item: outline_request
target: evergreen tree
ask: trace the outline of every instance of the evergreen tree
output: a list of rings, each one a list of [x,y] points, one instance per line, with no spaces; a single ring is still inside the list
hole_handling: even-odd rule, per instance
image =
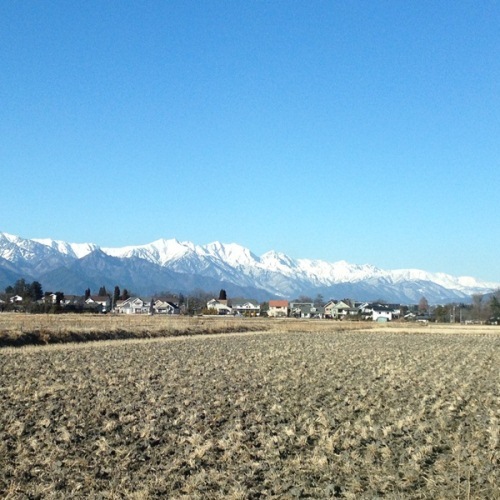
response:
[[[99,289],[98,295],[101,297],[103,297],[107,295],[108,295],[105,286],[101,286]]]
[[[128,300],[126,299],[130,298],[130,296],[129,291],[126,289],[124,289],[121,297],[123,301],[124,300]]]
[[[64,301],[64,293],[59,291],[57,292],[56,293],[56,304],[58,307],[63,299]]]
[[[29,287],[29,294],[32,301],[36,301],[40,300],[43,296],[43,294],[42,285],[37,281],[33,281]]]
[[[90,288],[87,288],[85,291],[84,297],[85,295],[85,300],[86,300],[91,297],[91,292]]]
[[[116,304],[120,297],[120,290],[119,286],[115,286],[114,290],[113,299],[113,304],[117,305]]]
[[[220,290],[218,301],[219,300],[227,300],[227,295],[225,290],[223,289]]]
[[[21,278],[16,281],[14,285],[13,290],[15,295],[18,295],[24,298],[27,294],[27,285],[25,281],[25,279]]]

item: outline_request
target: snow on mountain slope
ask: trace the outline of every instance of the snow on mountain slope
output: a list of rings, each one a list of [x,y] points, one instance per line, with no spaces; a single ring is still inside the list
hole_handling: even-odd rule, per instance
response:
[[[47,248],[43,245],[33,240],[26,239],[6,233],[0,233],[0,256],[11,262],[22,262],[39,261],[44,258],[46,258],[51,254],[59,254],[59,251]]]
[[[110,256],[122,259],[140,259],[169,270],[188,275],[195,275],[266,291],[273,295],[286,296],[322,289],[327,291],[336,287],[349,285],[349,291],[364,290],[382,297],[387,294],[415,297],[427,294],[437,300],[448,297],[464,297],[473,293],[490,291],[500,287],[499,283],[483,282],[471,277],[456,277],[443,273],[432,273],[416,269],[383,270],[368,264],[360,265],[348,263],[344,260],[332,263],[319,260],[294,259],[280,252],[270,251],[259,257],[246,248],[235,243],[225,244],[216,241],[205,245],[196,245],[190,242],[181,242],[175,239],[160,239],[148,244],[115,248],[103,248],[91,243],[78,244],[49,239],[25,239],[6,233],[0,233],[0,257],[17,266],[20,273],[33,272],[47,272],[72,261],[79,260],[98,250]]]
[[[240,245],[234,243],[228,244],[223,244],[219,242],[215,242],[199,247],[208,255],[224,262],[234,267],[245,267],[257,265],[259,258],[253,254],[250,250]]]
[[[196,249],[195,245],[189,242],[180,242],[175,239],[160,239],[151,243],[137,246],[130,246],[118,248],[101,248],[105,253],[112,256],[123,258],[128,258],[135,257],[145,259],[151,262],[165,267],[170,262],[182,258],[191,253],[196,253]]]
[[[71,256],[79,259],[91,253],[100,248],[96,245],[91,243],[84,243],[80,244],[76,243],[67,243],[62,241],[49,239],[33,239],[32,241],[42,244],[57,251],[62,254]]]
[[[445,288],[463,291],[472,290],[479,290],[485,288],[489,288],[494,289],[498,287],[498,283],[490,282],[483,282],[472,277],[463,276],[457,277],[444,273],[432,273],[416,269],[401,269],[388,272],[394,283],[405,281],[429,281],[437,284]]]

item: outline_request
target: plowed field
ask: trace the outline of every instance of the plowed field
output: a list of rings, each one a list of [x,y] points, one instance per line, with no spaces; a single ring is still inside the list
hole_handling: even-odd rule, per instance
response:
[[[5,498],[349,498],[499,498],[500,470],[499,426],[500,420],[500,335],[498,330],[474,334],[463,329],[441,332],[406,332],[393,329],[388,331],[275,332],[144,340],[112,341],[0,350],[0,497]]]

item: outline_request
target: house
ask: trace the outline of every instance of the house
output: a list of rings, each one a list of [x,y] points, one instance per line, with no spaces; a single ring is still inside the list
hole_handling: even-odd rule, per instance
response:
[[[238,313],[243,315],[252,316],[260,316],[260,305],[257,301],[253,300],[233,300],[231,305],[233,313]]]
[[[270,300],[269,305],[268,316],[273,317],[287,317],[289,311],[288,307],[289,305],[287,300]]]
[[[178,305],[170,301],[165,301],[158,298],[153,304],[153,311],[157,314],[166,314],[171,315],[180,314],[180,309]]]
[[[367,304],[363,304],[360,309],[363,319],[377,321],[381,322],[384,321],[392,321],[395,317],[399,317],[400,309],[395,310],[392,306],[387,304],[373,303],[369,303]]]
[[[83,298],[82,296],[74,295],[64,295],[64,297],[62,301],[61,302],[62,305],[82,304],[83,302]]]
[[[63,298],[60,298],[60,305],[64,305],[77,304],[82,302],[82,297],[75,295],[67,295],[59,293],[51,293],[47,295],[42,299],[43,302],[47,302],[52,304],[56,304],[58,300],[58,296]]]
[[[383,308],[374,307],[372,313],[372,319],[373,321],[382,322],[392,321],[393,317],[393,313],[392,310]]]
[[[11,304],[12,303],[20,303],[24,300],[23,299],[20,295],[15,295],[9,298]]]
[[[148,302],[139,297],[131,297],[122,301],[118,301],[115,305],[114,312],[121,314],[148,314],[150,311],[150,302]]]
[[[100,308],[101,312],[106,312],[110,310],[111,300],[109,296],[94,296],[90,295],[85,301],[85,304]]]
[[[232,312],[232,308],[228,305],[228,301],[224,299],[216,299],[214,298],[207,302],[207,309],[215,309],[219,315],[224,315],[231,314]]]
[[[311,317],[314,318],[321,319],[325,318],[325,310],[323,306],[319,306],[317,307],[313,307],[311,310]]]
[[[331,300],[324,306],[325,312],[325,317],[333,319],[341,319],[346,317],[347,315],[352,313],[353,309],[346,301],[340,300]],[[353,313],[357,314],[357,309],[355,309]]]
[[[290,302],[289,307],[290,312],[290,316],[298,318],[310,318],[314,306],[312,302]]]

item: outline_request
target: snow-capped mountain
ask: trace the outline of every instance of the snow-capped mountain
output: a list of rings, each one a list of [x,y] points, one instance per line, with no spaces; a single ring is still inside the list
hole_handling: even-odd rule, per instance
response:
[[[77,244],[47,239],[27,239],[0,232],[0,286],[7,286],[14,275],[40,281],[45,288],[61,289],[68,293],[82,293],[82,289],[104,285],[110,288],[117,284],[139,293],[152,293],[162,290],[188,292],[195,288],[216,291],[224,286],[231,295],[244,295],[260,299],[275,297],[295,298],[299,295],[314,295],[321,293],[326,298],[352,297],[361,300],[383,299],[400,302],[417,302],[423,296],[433,303],[455,300],[466,300],[474,293],[486,293],[500,287],[499,283],[482,282],[471,277],[456,277],[442,273],[431,273],[417,269],[383,270],[371,265],[357,265],[342,261],[331,263],[319,260],[295,259],[278,252],[270,251],[259,257],[243,246],[234,243],[228,244],[217,242],[201,245],[170,239],[161,239],[148,244],[118,248],[103,248],[91,243]]]

